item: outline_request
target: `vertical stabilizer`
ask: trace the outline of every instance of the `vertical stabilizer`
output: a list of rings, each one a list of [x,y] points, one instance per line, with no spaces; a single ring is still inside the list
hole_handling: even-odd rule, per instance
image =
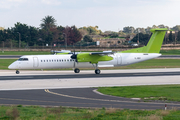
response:
[[[163,44],[164,37],[166,33],[167,30],[168,32],[168,29],[166,28],[159,28],[157,29],[151,29],[150,31],[153,33],[147,45],[147,46],[142,47],[138,48],[125,51],[122,51],[122,53],[159,53],[161,48],[162,42]]]

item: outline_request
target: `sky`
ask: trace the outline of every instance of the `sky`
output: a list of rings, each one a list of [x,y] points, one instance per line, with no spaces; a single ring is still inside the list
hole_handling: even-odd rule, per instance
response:
[[[163,24],[170,27],[173,27],[180,24],[180,17],[179,13],[180,9],[180,0],[0,0],[0,27],[8,28],[14,27],[14,24],[18,22],[25,24],[29,26],[40,27],[41,21],[46,16],[53,16],[57,22],[55,23],[59,26],[70,26],[75,25],[77,28],[85,26],[98,26],[100,30],[105,31],[114,31],[123,30],[123,27],[132,26],[136,28],[140,27],[142,28],[151,27],[154,25],[158,25]]]

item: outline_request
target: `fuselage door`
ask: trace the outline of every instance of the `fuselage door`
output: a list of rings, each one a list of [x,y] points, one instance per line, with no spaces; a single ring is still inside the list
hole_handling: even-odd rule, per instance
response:
[[[117,56],[117,64],[120,65],[121,65],[122,61],[121,55],[119,54],[117,54],[116,58]]]
[[[33,67],[36,68],[38,67],[39,63],[38,62],[38,58],[37,57],[33,57]]]

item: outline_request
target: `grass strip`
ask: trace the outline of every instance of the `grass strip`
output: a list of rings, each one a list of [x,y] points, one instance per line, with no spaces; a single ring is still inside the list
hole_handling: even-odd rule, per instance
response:
[[[159,52],[163,55],[180,55],[180,50],[177,50],[173,49],[171,50],[162,50]]]
[[[180,90],[180,85],[153,85],[149,86],[132,86],[114,87],[102,87],[98,88],[98,91],[104,94],[116,96],[128,98],[140,98],[145,101],[150,100],[155,100],[172,101],[176,101],[180,102],[180,94],[179,96]]]
[[[4,53],[2,52],[0,52],[0,55],[47,55],[52,53],[49,51],[50,52],[46,51],[4,51]],[[162,50],[159,52],[163,55],[180,55],[180,50],[177,50],[173,49],[171,50]],[[98,51],[93,51],[96,52],[100,52]],[[82,51],[85,52],[87,51]]]
[[[25,106],[19,105],[17,106],[0,106],[0,119],[9,119],[28,120],[40,120],[38,119],[47,120],[56,120],[54,119],[61,120],[88,120],[86,119],[93,120],[132,120],[130,119],[137,120],[141,119],[144,120],[156,120],[167,119],[179,120],[180,118],[180,111],[174,108],[175,109],[169,110],[134,110],[122,109],[124,110],[112,108],[92,109],[84,109],[74,108],[58,107],[54,108],[46,107],[46,108],[35,106]]]
[[[3,70],[7,70],[9,65],[18,59],[0,59],[0,69]]]

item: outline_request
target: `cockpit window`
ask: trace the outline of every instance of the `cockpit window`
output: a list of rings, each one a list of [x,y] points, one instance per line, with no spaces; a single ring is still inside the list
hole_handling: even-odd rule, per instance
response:
[[[28,58],[19,58],[18,61],[28,61]]]

